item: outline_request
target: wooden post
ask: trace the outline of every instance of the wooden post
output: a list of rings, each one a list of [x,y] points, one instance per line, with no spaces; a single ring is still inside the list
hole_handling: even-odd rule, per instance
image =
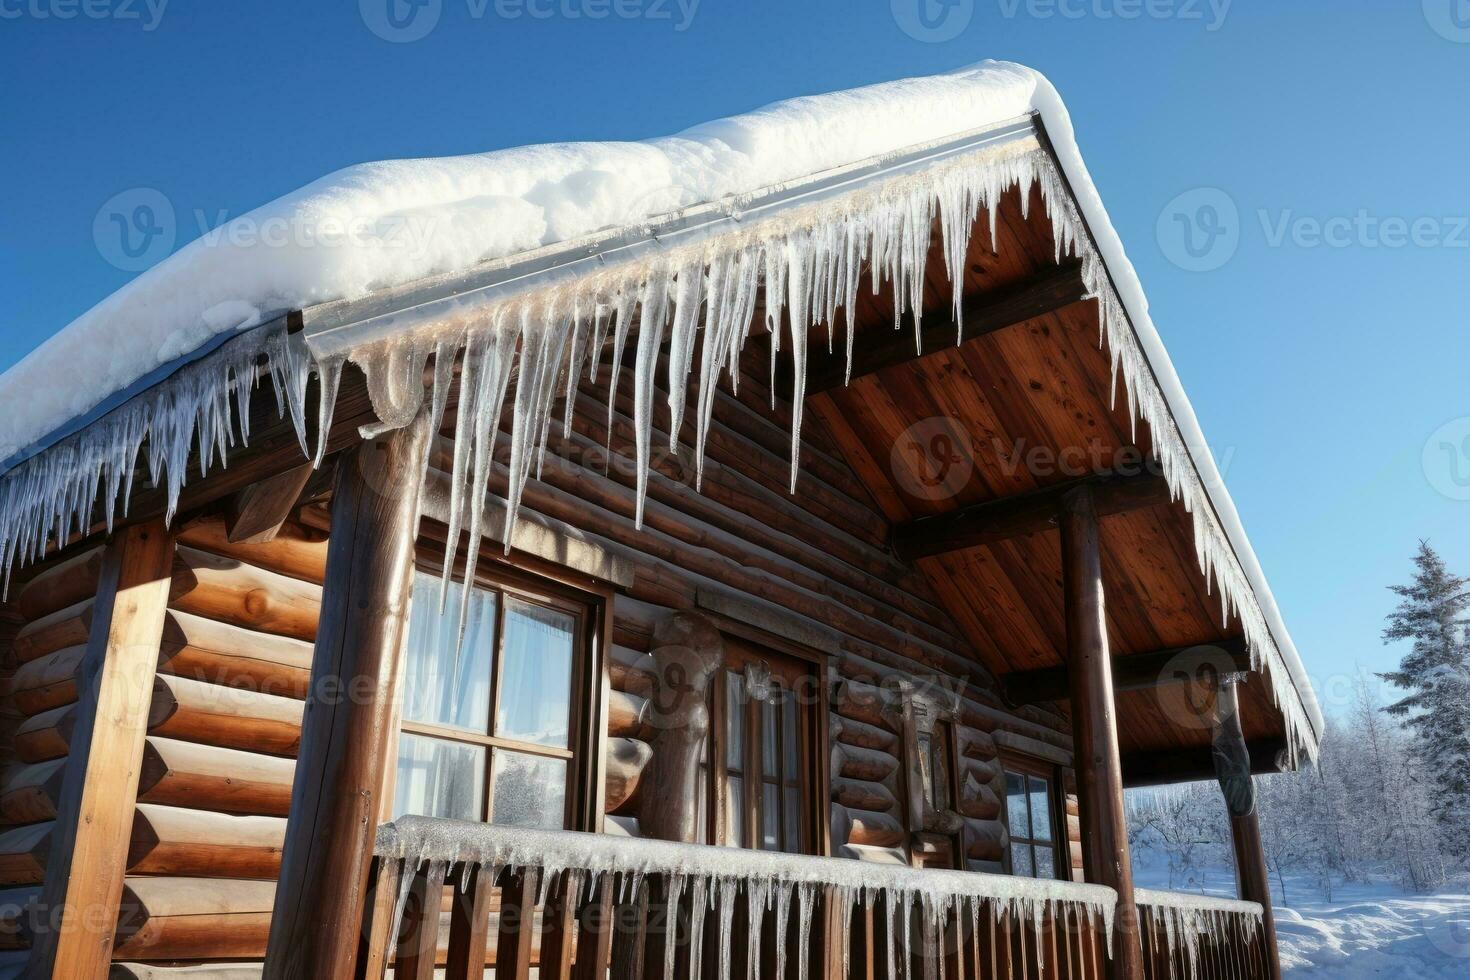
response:
[[[1259,904],[1263,909],[1262,940],[1268,980],[1281,980],[1281,969],[1267,867],[1262,842],[1249,756],[1242,730],[1236,679],[1225,679],[1219,690],[1213,737],[1217,773],[1230,815],[1238,892],[1240,899]]]
[[[426,412],[412,425],[361,445],[339,467],[334,497],[326,579],[287,828],[263,977],[295,980],[353,977],[375,833],[381,811],[382,778],[389,763],[402,641],[407,619],[424,460],[430,442]]]
[[[1117,929],[1108,975],[1119,980],[1143,980],[1143,966],[1127,832],[1103,591],[1098,520],[1090,487],[1082,486],[1065,495],[1060,506],[1060,521],[1068,665],[1074,742],[1081,813],[1083,850],[1087,881],[1112,887],[1118,894]]]
[[[699,779],[699,754],[709,735],[710,719],[708,704],[710,685],[723,660],[723,639],[710,621],[697,613],[675,612],[655,625],[651,654],[655,664],[656,688],[648,704],[648,722],[658,731],[652,742],[653,754],[641,780],[647,785],[640,797],[639,825],[646,837],[692,844],[699,839],[698,804],[704,788]]]
[[[44,886],[36,916],[32,953],[26,970],[29,977],[103,978],[108,975],[136,803],[136,796],[173,565],[173,540],[161,520],[123,529],[106,551],[78,693],[79,700]]]

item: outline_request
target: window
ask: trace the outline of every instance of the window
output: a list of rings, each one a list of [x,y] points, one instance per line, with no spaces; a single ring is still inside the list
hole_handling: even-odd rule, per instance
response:
[[[1028,877],[1054,879],[1060,877],[1057,856],[1055,773],[1042,764],[1031,764],[1014,760],[1005,760],[1006,789],[1006,820],[1010,844],[1007,860],[1007,873]]]
[[[950,758],[952,736],[949,722],[937,722],[931,732],[919,732],[917,736],[918,746],[918,759],[923,799],[930,813],[942,813],[951,809],[951,785],[954,771]]]
[[[703,769],[709,773],[709,798],[714,801],[704,822],[708,840],[724,845],[805,854],[814,848],[809,823],[811,736],[809,725],[811,706],[802,703],[801,692],[810,688],[804,683],[811,676],[807,665],[795,660],[736,646],[711,687],[711,738],[706,741]],[[708,763],[711,756],[718,762],[713,768]]]
[[[577,772],[578,719],[590,643],[589,608],[554,591],[481,581],[472,588],[463,644],[456,643],[464,583],[452,583],[441,615],[439,575],[420,571],[415,574],[407,646],[402,719],[394,797],[394,816],[409,813],[535,828],[562,829],[572,825]]]

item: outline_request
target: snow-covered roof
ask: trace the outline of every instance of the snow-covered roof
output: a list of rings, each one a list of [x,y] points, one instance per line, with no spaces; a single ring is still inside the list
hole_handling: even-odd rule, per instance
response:
[[[1241,617],[1254,654],[1270,676],[1294,743],[1312,749],[1323,724],[1305,673],[1186,396],[1151,319],[1145,295],[1082,161],[1065,108],[1049,81],[1022,65],[986,62],[953,73],[792,100],[649,142],[536,146],[447,159],[380,162],[347,168],[252,212],[182,249],[79,318],[0,378],[0,395],[12,409],[0,422],[0,454],[13,468],[0,483],[0,553],[7,568],[72,521],[102,481],[110,502],[128,481],[138,445],[148,440],[151,466],[176,500],[195,427],[224,453],[234,397],[238,413],[263,354],[300,429],[308,373],[333,383],[345,358],[366,368],[379,417],[400,424],[423,396],[390,383],[422,368],[433,350],[466,351],[467,375],[482,384],[481,407],[498,412],[512,366],[545,382],[517,387],[511,509],[547,422],[557,373],[615,331],[618,358],[636,308],[638,406],[646,423],[657,337],[670,330],[674,378],[696,369],[709,376],[734,359],[746,335],[758,281],[771,308],[788,305],[792,321],[815,322],[852,303],[860,260],[868,258],[911,304],[935,212],[942,214],[947,256],[963,255],[975,214],[1013,184],[1039,184],[1052,216],[1058,251],[1078,254],[1133,410],[1150,424],[1171,486],[1193,516],[1201,566]],[[288,311],[305,311],[307,341],[281,334],[230,350],[155,387],[172,365]],[[702,301],[719,342],[703,345],[712,362],[691,364]],[[146,384],[149,395],[56,442]],[[995,140],[996,132],[1015,134],[1017,119],[1041,138]],[[374,310],[376,332],[348,322]],[[609,249],[608,242],[642,241],[642,248]],[[791,336],[800,368],[804,331]],[[494,288],[467,288],[471,272]],[[373,297],[393,297],[382,312]]]

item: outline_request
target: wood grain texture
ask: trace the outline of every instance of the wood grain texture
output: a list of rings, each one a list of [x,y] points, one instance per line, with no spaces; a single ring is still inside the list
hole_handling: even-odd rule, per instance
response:
[[[96,604],[99,614],[90,640],[56,824],[53,830],[45,887],[39,904],[55,927],[36,932],[29,969],[32,975],[83,978],[105,978],[113,953],[113,924],[123,894],[124,871],[162,628],[174,555],[174,541],[160,522],[125,528],[109,548]]]
[[[340,465],[332,507],[332,534],[312,671],[313,685],[303,722],[301,748],[264,975],[270,978],[324,978],[353,976],[375,830],[381,809],[381,781],[394,740],[394,711],[419,515],[419,493],[430,436],[426,413],[413,426],[365,444]]]

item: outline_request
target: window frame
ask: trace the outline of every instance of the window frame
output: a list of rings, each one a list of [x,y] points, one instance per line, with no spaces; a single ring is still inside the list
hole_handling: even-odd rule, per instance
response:
[[[605,750],[609,680],[604,650],[612,635],[613,590],[610,586],[543,561],[516,555],[514,561],[482,551],[472,586],[499,592],[494,638],[495,653],[490,678],[489,728],[493,734],[505,660],[502,651],[506,598],[517,598],[573,615],[576,622],[568,698],[568,737],[565,749],[404,718],[409,629],[405,621],[394,717],[393,744],[384,776],[382,819],[391,820],[395,799],[399,745],[402,733],[486,749],[482,773],[485,798],[479,820],[486,823],[493,806],[493,778],[496,749],[567,762],[563,825],[568,830],[600,832],[605,810]],[[444,548],[441,542],[419,540],[412,571],[442,577]],[[455,564],[453,580],[464,583],[465,564],[462,550]]]
[[[726,653],[710,689],[710,726],[706,757],[704,823],[705,840],[714,845],[760,850],[763,788],[768,782],[761,757],[763,745],[761,700],[746,700],[746,725],[741,772],[743,800],[730,800],[730,775],[727,759],[729,680],[734,670],[743,673],[753,664],[765,663],[774,667],[771,677],[789,681],[797,712],[796,727],[798,741],[795,790],[802,809],[798,822],[801,841],[797,854],[824,856],[830,851],[829,813],[819,802],[830,794],[825,777],[827,758],[825,729],[828,700],[826,688],[826,658],[803,649],[759,643],[725,634]],[[741,806],[744,841],[732,844],[728,838],[728,807]],[[795,684],[804,680],[818,695],[809,703],[802,703]],[[779,783],[783,818],[785,790],[794,785],[783,778]],[[752,772],[760,772],[760,779],[751,779]]]
[[[1071,855],[1069,842],[1065,834],[1065,797],[1062,790],[1064,773],[1062,767],[1043,760],[1013,752],[1002,752],[998,758],[1003,774],[1013,774],[1042,779],[1046,782],[1051,840],[1045,841],[1030,837],[1017,837],[1012,834],[1008,793],[1001,801],[1001,820],[1007,831],[1007,846],[1003,852],[1003,874],[1015,876],[1011,847],[1017,843],[1026,844],[1033,848],[1050,846],[1053,854],[1053,875],[1051,879],[1042,878],[1038,875],[1025,876],[1041,880],[1071,880]],[[1034,825],[1034,815],[1030,812],[1029,791],[1027,797],[1028,817]]]

